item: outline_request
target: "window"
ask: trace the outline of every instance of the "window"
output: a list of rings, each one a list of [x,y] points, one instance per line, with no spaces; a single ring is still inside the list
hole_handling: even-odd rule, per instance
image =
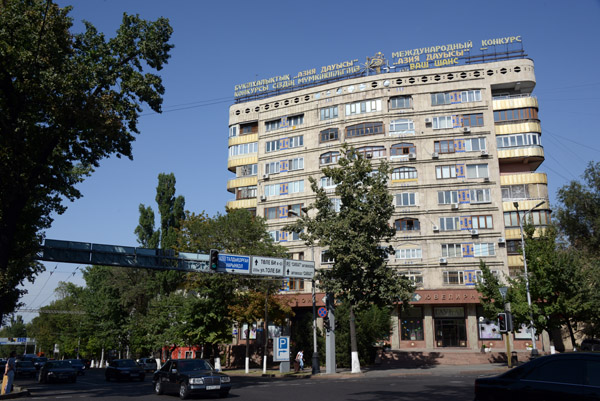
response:
[[[288,117],[287,118],[287,122],[286,126],[295,126],[303,124],[303,119],[304,115],[302,114],[294,116]],[[285,118],[284,117],[283,122],[285,122]]]
[[[465,127],[478,127],[483,126],[483,114],[481,113],[477,113],[475,114],[471,114],[463,115],[462,118],[462,126]]]
[[[490,189],[471,189],[470,192],[470,204],[486,203],[490,203],[491,201]]]
[[[401,249],[397,249],[395,253],[395,258],[398,259],[421,259],[422,257],[422,252],[421,248],[403,248]]]
[[[411,281],[414,285],[418,287],[422,287],[424,282],[423,279],[422,272],[418,271],[407,271],[409,272],[405,272],[401,273],[404,277]]]
[[[274,120],[265,122],[265,128],[266,132],[272,131],[277,129],[280,127],[281,123],[281,119],[276,119],[278,120]]]
[[[477,216],[471,216],[472,226],[473,229],[489,229],[493,228],[493,219],[491,215],[481,215]]]
[[[474,244],[474,256],[477,257],[491,256],[495,256],[495,244],[493,243],[483,243],[479,244]]]
[[[234,125],[229,127],[229,138],[237,136],[238,128],[238,127]]]
[[[265,174],[275,174],[280,172],[280,162],[278,161],[273,162],[265,163],[265,170],[264,168]]]
[[[449,204],[458,203],[458,191],[438,191],[438,203],[441,204]]]
[[[438,117],[433,117],[433,129],[442,129],[453,128],[452,117],[453,116],[436,116]]]
[[[331,256],[327,250],[323,250],[322,252],[321,250],[321,264],[331,264],[335,262],[334,258]]]
[[[482,138],[475,138],[465,139],[464,141],[465,151],[479,151],[484,150],[486,149],[486,145],[485,138],[481,137]]]
[[[497,137],[497,144],[498,148],[505,148],[527,146],[541,146],[541,133],[518,133],[520,134],[506,135],[502,135]]]
[[[534,119],[537,120],[538,118],[538,110],[535,108],[523,108],[519,109],[512,109],[496,111],[494,113],[494,121],[497,122],[514,121]]]
[[[390,151],[390,156],[392,157],[399,156],[408,155],[411,153],[416,154],[416,147],[411,143],[400,143],[396,144],[392,144]]]
[[[506,247],[508,255],[518,255],[522,253],[521,250],[521,241],[519,240],[506,240]]]
[[[236,170],[236,176],[238,177],[253,176],[257,175],[258,171],[258,165],[256,164],[252,164],[250,165],[246,165],[237,167]]]
[[[456,217],[440,217],[439,220],[439,225],[440,231],[453,231],[460,230],[460,226],[459,222],[460,218],[458,216]]]
[[[475,277],[474,278],[475,282],[484,283],[485,283],[485,280],[483,276],[483,272],[481,270],[477,270],[473,273],[475,273]],[[491,275],[498,279],[500,278],[500,272],[497,270],[490,270]]]
[[[332,210],[338,213],[340,212],[342,203],[340,198],[331,198],[332,206]]]
[[[398,119],[390,121],[390,134],[415,133],[414,122],[410,119]]]
[[[320,182],[320,187],[323,188],[334,188],[337,186],[334,181],[332,177],[330,177],[324,176],[326,177],[321,177]]]
[[[297,193],[304,192],[304,180],[300,180],[298,181],[290,182],[286,185],[288,185],[288,193]]]
[[[436,179],[456,178],[456,165],[449,165],[445,166],[436,166]]]
[[[279,241],[280,235],[280,231],[278,230],[268,231],[269,236],[272,238],[273,242],[278,243]]]
[[[526,218],[528,223],[533,223],[533,225],[548,225],[550,222],[550,212],[546,210],[535,210],[528,214]],[[519,218],[522,218],[525,211],[519,211],[520,216],[518,216],[516,211],[512,212],[504,212],[504,221],[506,227],[519,227]],[[522,222],[525,224],[525,221]]]
[[[376,100],[371,100],[358,102],[347,104],[345,108],[346,112],[346,116],[356,115],[366,113],[374,112],[382,110],[382,103],[381,99],[374,99]]]
[[[461,271],[443,271],[443,282],[444,284],[453,285],[457,285],[464,284],[464,273]]]
[[[408,192],[406,193],[400,193],[395,195],[396,201],[396,206],[415,206],[416,204],[416,193],[412,192]]]
[[[454,140],[445,140],[441,141],[434,141],[434,151],[438,153],[453,153],[455,152],[454,147]]]
[[[488,169],[488,165],[486,164],[476,164],[472,165],[467,165],[467,178],[482,178],[489,177]]]
[[[483,308],[481,305],[477,305],[476,309],[478,326],[479,338],[483,340],[502,340],[502,334],[500,333],[497,320],[490,320],[485,317]]]
[[[482,101],[480,100],[482,100],[481,90],[471,90],[467,91],[462,91],[461,94],[461,103]]]
[[[401,340],[410,341],[424,341],[424,333],[423,326],[424,328],[422,313],[422,308],[418,307],[413,307],[401,311]],[[404,275],[410,279],[410,272]],[[420,277],[421,281],[420,285],[422,285],[422,276],[413,276],[416,277]],[[421,272],[414,272],[417,273]]]
[[[301,170],[304,169],[304,159],[302,156],[301,158],[297,158],[291,159],[288,161],[289,171]]]
[[[293,278],[289,278],[288,287],[289,285],[289,290],[294,290],[299,291],[304,290],[304,280],[302,279]]]
[[[320,156],[320,165],[335,163],[337,163],[340,156],[340,152],[334,151],[333,152],[329,152],[325,153]]]
[[[280,142],[279,140],[272,140],[274,141],[270,141],[266,142],[265,146],[267,147],[265,149],[266,153],[267,153],[279,150],[279,146]]]
[[[454,99],[454,95],[452,97],[450,92],[446,93],[432,93],[431,96],[431,100],[432,106],[440,105],[451,104],[453,99]]]
[[[443,244],[441,245],[442,253],[442,257],[462,257],[462,249],[461,244]]]
[[[431,94],[431,98],[432,106],[441,105],[463,103],[481,101],[481,90],[470,90],[468,91],[457,91],[442,93],[437,93]]]
[[[265,149],[266,153],[272,152],[274,151],[288,149],[303,146],[303,135],[298,136],[290,137],[283,138],[276,140],[266,142]]]
[[[418,177],[416,168],[412,167],[401,167],[399,168],[395,168],[392,173],[392,180],[398,180],[417,179]]]
[[[389,108],[392,109],[399,109],[410,108],[412,103],[411,98],[410,96],[396,96],[398,97],[394,97],[390,98],[389,104]]]
[[[236,200],[256,198],[257,194],[257,187],[255,186],[250,186],[248,187],[243,187],[237,188],[236,193]]]
[[[256,153],[258,150],[258,143],[256,142],[252,142],[254,143],[250,143],[235,145],[229,147],[229,156],[235,156],[252,153]]]
[[[271,207],[269,208],[265,208],[264,211],[264,217],[269,220],[272,219],[276,219],[278,216],[278,207]]]
[[[322,108],[320,111],[320,119],[321,121],[326,120],[333,119],[338,117],[338,106],[332,106],[330,107]]]
[[[303,146],[303,136],[301,135],[299,136],[297,136],[289,138],[289,148],[294,148]]]
[[[348,138],[380,134],[384,133],[383,123],[379,122],[372,122],[368,123],[364,123],[350,126],[346,128],[346,137]]]
[[[386,155],[386,150],[384,146],[364,146],[366,147],[361,147],[356,149],[357,154],[359,154],[366,158],[378,158],[385,157]]]
[[[530,197],[528,189],[528,185],[524,184],[519,184],[521,185],[517,185],[503,186],[501,187],[502,193],[502,200],[522,199],[526,199]]]
[[[319,142],[322,143],[334,141],[337,141],[339,138],[339,130],[336,128],[331,128],[324,130],[319,133]]]
[[[265,185],[264,188],[264,195],[267,196],[275,196],[280,195],[280,184],[273,184],[269,185]]]
[[[420,229],[419,221],[418,219],[410,218],[404,218],[402,219],[396,220],[395,225],[396,231],[419,231]]]
[[[257,121],[252,123],[244,124],[240,124],[240,134],[243,135],[258,133],[258,125]]]
[[[545,388],[551,388],[557,386],[558,383],[581,385],[585,376],[584,371],[584,359],[568,359],[564,360],[555,360],[544,363],[533,369],[524,377],[525,381],[542,382],[534,386],[536,387],[541,385]],[[573,390],[580,388],[582,392],[584,391],[582,387],[574,387]]]

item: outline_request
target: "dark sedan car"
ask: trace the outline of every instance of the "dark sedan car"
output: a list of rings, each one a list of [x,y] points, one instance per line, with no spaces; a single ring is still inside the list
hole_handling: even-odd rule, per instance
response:
[[[576,400],[580,401],[595,400],[600,400],[600,354],[586,353],[565,353],[540,357],[513,369],[499,376],[475,379],[475,401],[503,400],[518,401],[531,401],[540,400],[551,401]]]
[[[37,371],[32,361],[17,361],[16,364],[15,377],[19,378],[30,377],[35,377],[37,373]]]
[[[77,371],[78,375],[84,375],[85,373],[86,368],[82,360],[78,359],[69,359],[65,361],[67,361],[70,363],[73,368]]]
[[[69,381],[75,383],[77,378],[77,372],[73,368],[68,361],[60,360],[51,360],[53,361],[48,361],[40,368],[39,372],[38,381],[41,383],[56,381]]]
[[[222,397],[227,397],[231,388],[230,377],[223,373],[214,370],[214,369],[208,361],[201,359],[174,359],[166,362],[161,369],[155,372],[153,377],[153,381],[155,393],[159,395],[165,393],[178,393],[181,399],[185,399],[194,394],[207,394],[214,393],[218,394]]]
[[[105,371],[105,378],[107,382],[111,379],[122,380],[132,380],[137,379],[141,381],[145,380],[145,374],[143,370],[134,360],[130,359],[118,359],[110,362],[108,366]]]
[[[39,370],[40,370],[40,368],[44,366],[44,365],[48,360],[48,358],[44,357],[36,357],[32,359],[32,363],[33,362],[36,369]]]

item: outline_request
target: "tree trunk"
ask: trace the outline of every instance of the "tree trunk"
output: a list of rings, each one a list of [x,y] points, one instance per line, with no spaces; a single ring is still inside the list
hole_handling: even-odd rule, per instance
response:
[[[358,356],[358,350],[356,336],[355,316],[354,311],[353,305],[350,305],[349,312],[349,320],[351,343],[351,373],[360,373],[360,362]]]
[[[572,344],[573,351],[575,351],[577,346],[577,344],[574,335],[573,329],[569,319],[567,317],[565,320],[569,333]]]

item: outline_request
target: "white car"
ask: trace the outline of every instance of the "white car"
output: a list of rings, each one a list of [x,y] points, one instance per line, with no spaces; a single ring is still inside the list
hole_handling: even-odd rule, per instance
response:
[[[137,360],[138,365],[145,371],[148,372],[153,372],[157,370],[157,364],[155,359],[153,358],[141,358]]]

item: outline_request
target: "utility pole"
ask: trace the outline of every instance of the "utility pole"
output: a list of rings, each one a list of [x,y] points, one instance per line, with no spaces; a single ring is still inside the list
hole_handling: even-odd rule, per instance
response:
[[[329,293],[325,297],[325,301],[327,309],[327,316],[329,323],[328,328],[326,325],[326,373],[329,374],[336,373],[335,331],[334,297],[333,294]]]

